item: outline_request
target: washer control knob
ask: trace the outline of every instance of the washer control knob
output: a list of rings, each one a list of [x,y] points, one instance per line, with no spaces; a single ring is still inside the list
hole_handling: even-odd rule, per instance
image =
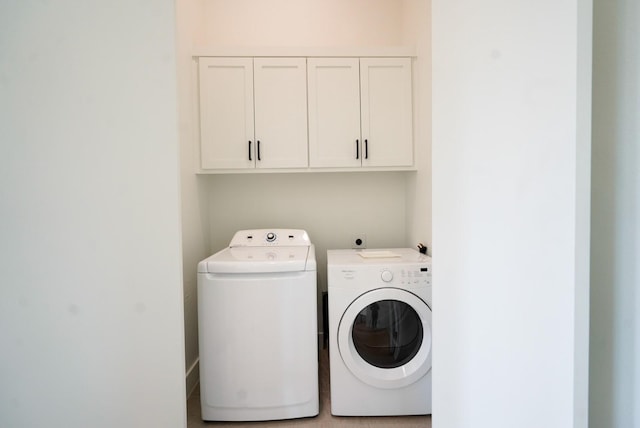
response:
[[[383,270],[381,273],[381,279],[385,282],[390,282],[393,278],[393,274],[391,271],[387,270]]]
[[[268,232],[266,236],[266,241],[269,242],[274,242],[276,238],[276,234],[272,232]]]

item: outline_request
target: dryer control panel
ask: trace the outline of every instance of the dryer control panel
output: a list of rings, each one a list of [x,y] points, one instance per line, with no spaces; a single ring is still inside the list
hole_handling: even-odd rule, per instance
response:
[[[380,278],[383,282],[391,284],[396,283],[401,286],[430,286],[432,277],[431,272],[431,266],[424,266],[422,267],[404,267],[393,269],[389,269],[385,268],[380,271]]]
[[[432,280],[431,265],[427,266],[420,266],[404,268],[399,269],[399,276],[398,281],[401,286],[416,286],[420,285],[431,286],[432,284]]]
[[[392,249],[370,250],[327,250],[327,256],[328,278],[332,284],[332,287],[367,288],[385,286],[403,288],[428,287],[432,286],[432,266],[431,257],[424,255],[413,249],[407,248],[394,248]]]

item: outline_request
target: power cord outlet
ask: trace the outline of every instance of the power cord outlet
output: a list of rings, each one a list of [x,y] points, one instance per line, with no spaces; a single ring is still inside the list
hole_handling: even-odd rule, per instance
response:
[[[366,235],[362,233],[358,233],[360,234],[355,234],[352,236],[351,243],[351,248],[354,249],[365,249],[366,247]]]

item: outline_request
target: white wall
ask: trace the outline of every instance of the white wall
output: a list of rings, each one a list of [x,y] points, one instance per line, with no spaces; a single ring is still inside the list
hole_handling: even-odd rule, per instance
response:
[[[433,209],[434,273],[434,426],[441,428],[466,427],[585,427],[587,423],[586,383],[588,308],[590,68],[590,2],[528,2],[433,0]]]
[[[0,3],[0,248],[0,426],[13,428],[46,426],[83,427],[180,427],[186,425],[184,374],[183,312],[182,308],[175,59],[174,6],[171,1],[155,2],[151,14],[146,4],[118,0],[64,1],[53,2],[27,1]]]
[[[590,427],[624,428],[640,426],[640,271],[640,142],[640,41],[637,30],[640,24],[640,4],[633,0],[596,0],[594,11],[593,147],[592,192],[591,332],[590,373]]]
[[[209,211],[211,244],[214,250],[225,248],[236,230],[255,228],[297,228],[307,230],[315,246],[318,266],[318,284],[326,284],[326,249],[331,248],[349,248],[352,232],[365,232],[368,248],[403,247],[405,240],[405,174],[397,172],[382,173],[264,174],[225,175],[203,177],[209,189]]]
[[[206,195],[194,172],[194,167],[199,149],[193,142],[199,138],[198,126],[194,119],[197,112],[197,77],[194,71],[193,46],[199,44],[203,37],[202,0],[180,0],[176,6],[177,73],[178,91],[178,106],[181,167],[182,237],[183,259],[183,279],[185,344],[186,382],[188,395],[194,390],[199,379],[198,362],[199,351],[198,346],[197,291],[197,263],[209,255],[208,217],[207,210]]]
[[[406,245],[413,246],[419,242],[427,245],[429,254],[431,254],[432,232],[432,169],[431,146],[431,84],[432,80],[431,71],[432,67],[431,58],[431,0],[405,0],[404,5],[403,36],[404,44],[415,45],[416,53],[414,72],[414,130],[416,173],[407,177],[407,231]]]

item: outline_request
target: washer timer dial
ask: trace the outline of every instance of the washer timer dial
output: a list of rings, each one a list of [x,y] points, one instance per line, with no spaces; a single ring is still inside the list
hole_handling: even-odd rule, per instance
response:
[[[390,282],[393,278],[393,274],[391,271],[387,270],[383,270],[381,273],[381,279],[385,282]]]

